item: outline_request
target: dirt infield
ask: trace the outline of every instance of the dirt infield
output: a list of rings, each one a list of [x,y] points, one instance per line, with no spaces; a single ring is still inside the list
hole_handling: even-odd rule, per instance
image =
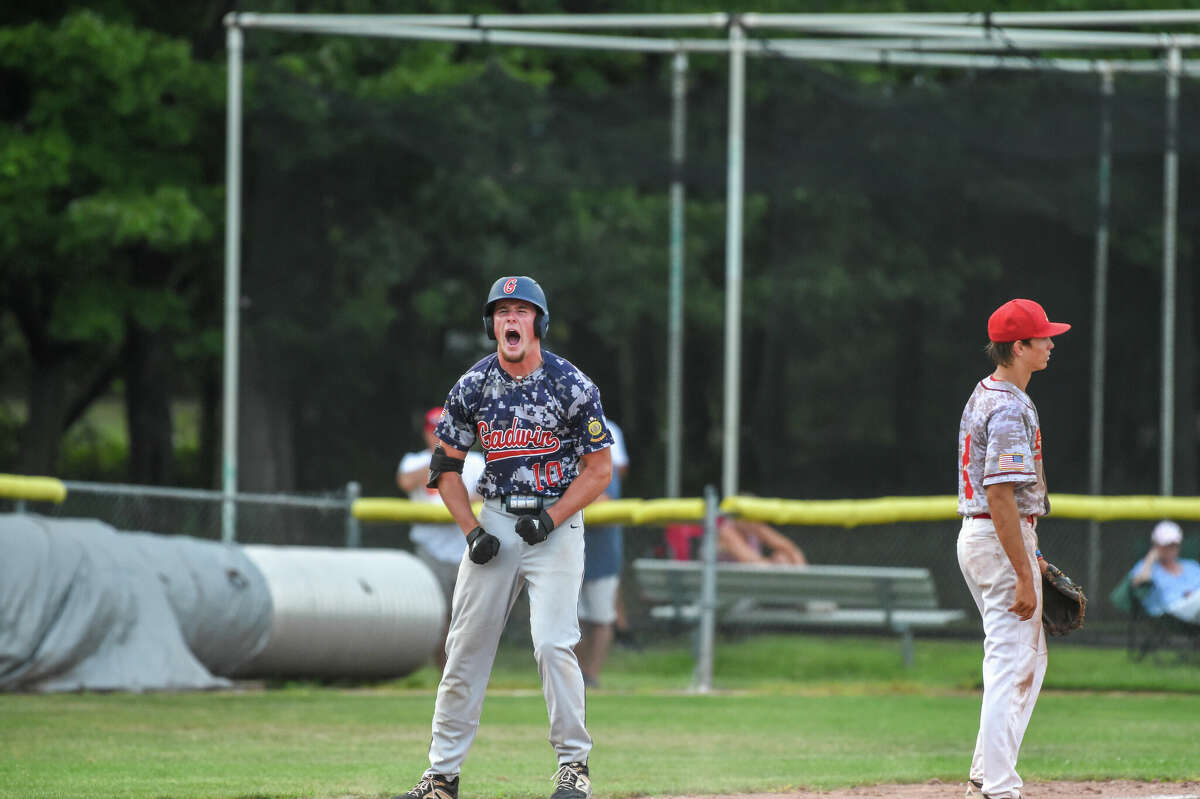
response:
[[[1035,799],[1076,797],[1080,799],[1200,799],[1200,782],[1191,781],[1174,783],[1115,780],[1086,782],[1036,782],[1027,784],[1023,789],[1023,799]],[[772,794],[743,794],[720,796],[694,796],[662,797],[658,799],[855,799],[863,797],[887,797],[891,799],[957,799],[965,794],[965,783],[950,783],[934,780],[926,783],[900,785],[888,784],[842,789],[826,792],[806,791]]]

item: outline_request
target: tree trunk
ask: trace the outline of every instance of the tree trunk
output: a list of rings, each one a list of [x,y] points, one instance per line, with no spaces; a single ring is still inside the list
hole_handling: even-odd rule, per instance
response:
[[[221,488],[221,480],[220,465],[223,454],[221,450],[222,438],[222,426],[221,409],[222,387],[219,368],[205,368],[201,384],[201,403],[199,467],[198,472],[206,487]]]
[[[1177,342],[1175,378],[1175,495],[1194,495],[1197,489],[1197,453],[1195,380],[1194,376],[1196,351],[1194,313],[1194,294],[1195,288],[1190,269],[1186,265],[1178,271],[1177,298]]]
[[[922,438],[928,429],[922,423],[923,401],[921,392],[925,384],[923,376],[924,357],[922,352],[924,339],[921,323],[926,317],[918,299],[910,299],[897,306],[900,312],[893,328],[896,333],[897,351],[894,366],[893,401],[894,463],[906,463],[909,459],[905,454],[919,452],[924,445]],[[919,484],[917,471],[912,469],[896,469],[894,476],[897,488],[906,491]]]
[[[30,284],[13,291],[17,299],[12,308],[28,350],[30,365],[27,399],[28,416],[20,434],[19,471],[32,475],[52,475],[57,472],[64,433],[109,386],[115,374],[113,359],[106,356],[87,359],[73,345],[52,339],[47,327],[54,298],[53,286],[38,286]]]
[[[613,415],[614,419],[626,435],[626,446],[630,440],[640,440],[642,433],[640,416],[644,413],[642,406],[646,398],[640,398],[637,392],[637,382],[638,372],[631,337],[623,337],[618,345],[617,354],[619,365],[619,413]]]
[[[292,422],[293,404],[283,380],[276,376],[268,361],[255,345],[253,334],[243,338],[239,407],[238,438],[238,491],[243,492],[283,492],[295,490],[295,449],[293,440],[294,426]]]
[[[52,475],[56,473],[64,429],[67,377],[70,367],[66,360],[31,352],[32,360],[27,399],[28,414],[21,436],[19,468],[22,473],[30,475]]]
[[[171,344],[165,334],[146,329],[129,316],[125,326],[126,339],[124,351],[125,406],[130,442],[128,476],[131,482],[138,484],[168,484],[173,476],[174,454],[170,398]]]

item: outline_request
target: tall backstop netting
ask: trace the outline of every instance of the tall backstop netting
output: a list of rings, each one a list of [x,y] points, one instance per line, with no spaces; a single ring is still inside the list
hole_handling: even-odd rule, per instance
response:
[[[749,61],[746,121],[745,260],[740,487],[760,495],[805,498],[948,493],[953,487],[954,428],[972,382],[991,368],[982,353],[987,314],[1008,297],[1033,296],[1075,328],[1059,340],[1052,368],[1030,386],[1042,414],[1052,490],[1086,493],[1100,129],[1108,101],[1112,131],[1104,492],[1149,494],[1157,488],[1164,108],[1161,76],[1118,76],[1115,96],[1105,101],[1096,75],[833,66],[761,57]],[[367,77],[324,81],[316,54],[296,67],[273,52],[248,59],[244,223],[241,468],[248,483],[282,469],[301,486],[331,486],[357,478],[368,495],[391,493],[396,460],[419,445],[416,420],[488,346],[479,321],[485,292],[497,275],[532,273],[548,290],[552,321],[546,346],[574,361],[600,384],[606,410],[625,428],[635,462],[630,488],[643,496],[661,495],[665,440],[670,142],[670,56],[567,53],[517,59],[501,48],[411,86],[391,67],[412,44],[370,42]],[[695,496],[720,470],[727,99],[723,58],[691,55],[687,114],[683,494]],[[1179,366],[1195,360],[1194,285],[1188,267],[1198,212],[1186,199],[1196,176],[1197,91],[1185,80],[1180,108]],[[1196,485],[1193,369],[1177,370],[1177,494],[1193,493]]]
[[[552,313],[546,347],[574,362],[599,384],[606,412],[624,428],[632,462],[625,494],[652,498],[664,494],[671,182],[685,186],[682,494],[694,497],[721,475],[729,64],[723,55],[689,54],[684,163],[671,164],[671,54],[523,50],[515,47],[291,36],[257,30],[247,37],[240,369],[239,487],[250,492],[289,484],[315,491],[357,480],[366,496],[398,496],[394,472],[403,453],[420,448],[419,419],[489,347],[479,320],[487,287],[501,274],[532,274],[546,288]],[[956,426],[971,385],[991,369],[982,352],[987,314],[1009,297],[1032,296],[1075,328],[1059,339],[1050,369],[1030,384],[1041,413],[1051,491],[1087,493],[1094,277],[1102,179],[1111,187],[1109,229],[1103,489],[1108,494],[1154,493],[1158,483],[1165,108],[1162,74],[1118,75],[1113,95],[1102,94],[1099,76],[1044,69],[1009,71],[838,65],[759,56],[748,60],[745,121],[744,282],[739,485],[743,493],[799,499],[948,494],[954,491]],[[1200,91],[1184,79],[1177,141],[1180,166],[1176,492],[1197,494],[1195,282],[1189,268],[1199,218],[1189,190],[1197,180]],[[785,528],[815,563],[930,568],[944,606],[970,608],[952,553],[956,524],[933,522],[858,528]],[[240,541],[343,545],[345,514],[332,507],[318,526],[239,519]],[[1147,525],[1112,522],[1103,526],[1099,595],[1115,585],[1136,556]],[[1050,520],[1042,539],[1081,570],[1088,544],[1086,522]],[[628,529],[627,559],[662,551],[662,528]],[[366,525],[361,538],[367,546],[407,546],[406,526]],[[1111,170],[1102,169],[1101,130],[1111,126]],[[211,505],[195,513],[216,524]]]
[[[296,41],[258,33],[248,40],[241,459],[246,475],[284,468],[302,485],[338,484],[351,474],[370,496],[395,494],[394,470],[401,453],[418,447],[415,421],[488,346],[479,323],[484,291],[499,274],[534,274],[548,291],[552,322],[546,346],[580,365],[601,387],[606,410],[625,429],[633,463],[627,493],[655,497],[663,492],[667,343],[669,185],[680,177],[686,188],[683,494],[694,495],[720,475],[728,101],[726,60],[717,56],[690,55],[685,164],[678,173],[671,164],[671,55],[517,51],[510,48],[325,39],[288,54]],[[1051,369],[1030,386],[1041,410],[1051,490],[1087,492],[1094,279],[1104,125],[1111,126],[1107,363],[1104,488],[1108,493],[1152,493],[1157,483],[1165,102],[1162,75],[1119,76],[1109,98],[1095,74],[834,65],[757,57],[747,67],[741,487],[763,496],[831,498],[952,492],[956,425],[970,386],[991,368],[982,353],[987,314],[1007,298],[1030,295],[1076,327],[1060,340]],[[930,567],[947,604],[970,607],[954,562],[952,522],[855,529],[790,528],[814,562]],[[1178,491],[1195,492],[1194,420],[1195,285],[1185,265],[1179,276]],[[1118,581],[1135,556],[1144,524],[1105,525],[1101,592]],[[1197,138],[1180,134],[1179,263],[1189,262],[1198,214],[1186,200],[1196,175]],[[1082,566],[1087,546],[1086,522],[1049,522],[1042,529],[1050,548]],[[1184,81],[1179,130],[1197,130],[1197,90]],[[656,529],[630,533],[629,558],[661,549]],[[404,540],[400,526],[367,528],[365,541]]]

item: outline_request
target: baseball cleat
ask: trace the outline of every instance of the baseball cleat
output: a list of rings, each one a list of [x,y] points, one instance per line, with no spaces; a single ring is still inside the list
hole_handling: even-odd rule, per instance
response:
[[[550,799],[588,799],[591,795],[591,786],[588,766],[581,762],[571,762],[561,765],[554,778],[556,787]]]
[[[405,794],[393,798],[395,799],[458,799],[459,776],[451,778],[440,774],[425,774],[414,788]]]
[[[982,791],[982,782],[974,779],[968,781],[965,797],[980,797],[983,799],[994,799]],[[1021,799],[1021,794],[1015,791],[1008,799]]]

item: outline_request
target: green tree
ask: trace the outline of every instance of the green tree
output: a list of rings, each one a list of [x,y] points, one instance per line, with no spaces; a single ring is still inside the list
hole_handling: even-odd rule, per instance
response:
[[[390,490],[395,455],[414,443],[401,419],[440,400],[449,384],[483,348],[476,318],[484,289],[501,272],[536,274],[551,295],[553,350],[574,360],[600,383],[606,407],[627,429],[636,464],[631,492],[659,492],[666,329],[669,57],[283,34],[255,30],[247,34],[241,487],[252,489],[316,489],[360,478],[371,492]],[[1046,381],[1047,410],[1076,408],[1054,431],[1055,449],[1083,451],[1086,344],[1095,171],[1095,80],[871,67],[841,67],[752,59],[748,80],[742,482],[753,490],[792,496],[944,490],[943,474],[889,464],[948,462],[945,420],[958,418],[962,373],[975,374],[980,317],[1012,291],[1034,294],[1078,325],[1061,377]],[[52,470],[63,428],[119,377],[129,405],[134,480],[170,478],[170,390],[203,394],[210,452],[216,439],[221,254],[223,3],[207,1],[87,0],[92,12],[59,17],[74,4],[53,0],[35,9],[2,11],[0,126],[0,258],[4,362],[25,365],[31,415],[23,435],[22,470]],[[684,491],[695,493],[719,473],[722,423],[726,61],[696,54],[690,61]],[[1113,255],[1113,295],[1139,311],[1111,319],[1110,352],[1132,365],[1135,376],[1110,392],[1114,476],[1137,481],[1152,473],[1157,364],[1134,346],[1157,307],[1161,86],[1132,92],[1124,75],[1117,85],[1137,101],[1119,120]],[[555,0],[522,0],[457,7],[447,1],[336,0],[319,5],[323,13],[559,12]],[[945,3],[836,0],[821,10],[947,10]],[[661,2],[638,5],[573,4],[570,12],[680,11]],[[293,0],[264,0],[255,11],[305,13],[319,9]],[[706,9],[793,10],[779,0]],[[1184,202],[1181,253],[1188,253],[1195,219]],[[1192,402],[1184,398],[1178,430],[1187,431]],[[1196,154],[1184,135],[1184,170]],[[1179,436],[1195,460],[1195,435]],[[1184,102],[1185,132],[1198,124]],[[1181,346],[1181,374],[1195,357]]]
[[[4,308],[14,316],[28,352],[27,408],[18,468],[31,473],[54,472],[62,434],[119,376],[125,380],[132,454],[130,479],[158,483],[171,476],[170,378],[174,344],[206,322],[204,313],[193,314],[198,300],[212,293],[203,273],[218,259],[212,248],[220,190],[212,166],[212,119],[222,106],[219,72],[192,59],[188,45],[83,12],[70,15],[54,25],[35,23],[0,29],[0,64],[6,89],[0,144],[0,252]]]

